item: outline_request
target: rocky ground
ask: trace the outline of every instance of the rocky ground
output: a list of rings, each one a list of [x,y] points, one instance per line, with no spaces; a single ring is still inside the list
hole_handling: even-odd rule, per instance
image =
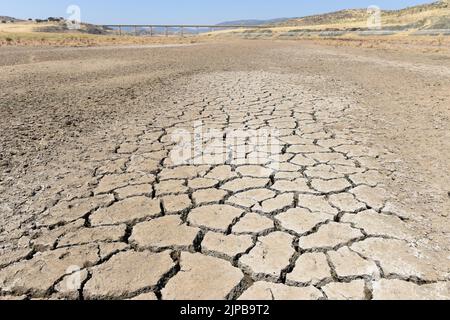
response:
[[[3,48],[0,52],[0,167],[0,299],[450,299],[450,176],[450,108],[450,56],[329,47],[298,42],[250,41],[162,47],[126,48]]]

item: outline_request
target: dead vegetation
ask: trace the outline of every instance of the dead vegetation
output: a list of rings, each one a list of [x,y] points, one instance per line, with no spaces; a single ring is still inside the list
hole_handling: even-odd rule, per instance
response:
[[[401,30],[414,29],[437,29],[450,27],[450,14],[448,2],[444,1],[411,7],[400,10],[381,10],[381,21],[384,28],[389,29]],[[300,27],[301,29],[326,30],[339,30],[358,29],[362,30],[367,29],[367,22],[369,14],[367,9],[350,9],[321,15],[316,15],[284,21],[277,26],[282,27]]]
[[[42,22],[30,21],[17,21],[0,24],[0,46],[64,46],[81,47],[92,46],[115,45],[133,45],[193,43],[199,40],[192,37],[184,38],[179,36],[161,37],[140,37],[128,35],[120,35],[103,27],[82,23],[80,30],[70,30],[67,26],[65,21],[47,21]]]

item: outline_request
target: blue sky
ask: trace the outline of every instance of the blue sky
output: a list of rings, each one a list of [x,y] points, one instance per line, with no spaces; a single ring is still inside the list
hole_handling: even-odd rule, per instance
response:
[[[50,16],[67,17],[66,8],[70,5],[78,5],[81,9],[82,21],[101,24],[127,23],[134,24],[170,24],[174,23],[187,24],[213,24],[225,21],[245,19],[263,19],[287,17],[296,17],[348,8],[365,8],[371,5],[377,5],[383,9],[396,9],[418,4],[433,2],[425,0],[332,0],[200,0],[70,0],[0,0],[0,15],[11,16],[21,18],[45,18]]]

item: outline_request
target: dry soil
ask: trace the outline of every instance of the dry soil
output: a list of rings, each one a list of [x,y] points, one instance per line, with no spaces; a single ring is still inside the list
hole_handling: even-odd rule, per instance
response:
[[[356,48],[339,48],[303,42],[277,41],[237,41],[175,46],[80,48],[0,48],[0,299],[399,299],[448,299],[450,278],[450,56],[440,53],[422,53]],[[270,142],[245,138],[231,145],[224,143],[236,132],[270,132]],[[181,163],[176,156],[181,138],[190,154]],[[203,135],[207,137],[199,149],[195,145]],[[208,129],[216,129],[213,135],[206,134]]]

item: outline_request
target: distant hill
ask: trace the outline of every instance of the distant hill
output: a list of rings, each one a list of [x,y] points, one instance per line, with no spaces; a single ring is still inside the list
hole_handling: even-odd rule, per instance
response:
[[[60,33],[74,32],[78,33],[97,34],[107,34],[109,31],[101,26],[99,26],[86,23],[81,23],[80,29],[76,30],[69,30],[66,21],[62,21],[52,22],[48,22],[41,26],[38,24],[36,24],[35,29],[36,32]]]
[[[448,0],[428,4],[420,5],[399,10],[382,10],[381,13],[383,28],[390,29],[408,29],[412,28],[417,29],[450,28],[450,10]],[[283,26],[287,27],[291,26],[300,27],[328,26],[365,28],[367,24],[367,20],[368,16],[367,9],[348,9],[335,12],[298,18],[288,19],[278,23],[278,26]]]
[[[217,25],[244,25],[248,26],[255,25],[272,25],[278,27],[297,27],[301,29],[324,30],[362,30],[367,29],[368,11],[366,7],[359,9],[349,9],[328,13],[308,16],[297,18],[285,18],[266,20],[247,20],[227,21]],[[418,29],[450,29],[450,11],[449,0],[443,0],[435,2],[406,8],[398,10],[381,10],[382,26],[385,29],[397,30]]]
[[[1,23],[8,22],[19,22],[24,20],[17,19],[12,17],[6,16],[0,16],[0,21]]]
[[[9,17],[4,16],[0,16],[0,31],[4,32],[21,33],[32,33],[36,32],[57,33],[74,33],[97,34],[108,34],[109,30],[101,26],[94,25],[85,23],[81,23],[80,29],[74,30],[70,30],[64,18],[60,18],[38,19],[29,21],[27,20],[21,20]]]

